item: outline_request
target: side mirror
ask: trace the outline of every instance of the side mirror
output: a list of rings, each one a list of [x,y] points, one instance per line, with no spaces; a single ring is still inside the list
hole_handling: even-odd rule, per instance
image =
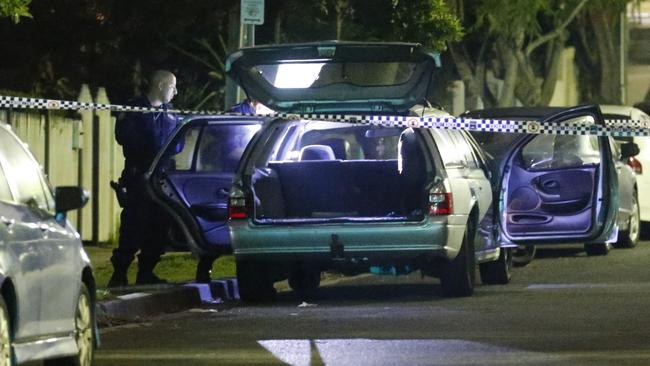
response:
[[[83,188],[76,186],[62,186],[55,188],[55,211],[58,213],[63,213],[72,210],[81,208],[87,203],[89,196],[87,192]]]
[[[637,144],[633,142],[627,142],[620,145],[621,152],[621,159],[623,160],[635,156],[639,154],[640,150]]]

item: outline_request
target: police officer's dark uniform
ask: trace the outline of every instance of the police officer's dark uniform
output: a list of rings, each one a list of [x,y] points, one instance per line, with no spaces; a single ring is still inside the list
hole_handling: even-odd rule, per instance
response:
[[[167,139],[179,123],[177,116],[171,113],[157,112],[148,113],[126,112],[119,115],[115,128],[116,141],[122,146],[125,159],[125,166],[121,176],[121,185],[127,189],[120,218],[121,219],[119,245],[113,252],[111,260],[114,267],[114,272],[107,286],[112,287],[127,285],[127,270],[139,249],[137,284],[165,283],[152,272],[155,266],[164,252],[164,230],[160,230],[164,219],[145,194],[145,183],[144,174]],[[134,106],[151,107],[151,103],[145,95],[134,100],[129,104]],[[160,107],[164,109],[172,108],[167,102]]]

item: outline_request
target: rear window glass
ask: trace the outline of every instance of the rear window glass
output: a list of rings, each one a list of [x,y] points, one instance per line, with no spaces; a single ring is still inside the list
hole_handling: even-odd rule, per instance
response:
[[[399,139],[403,129],[396,127],[385,127],[326,122],[302,122],[297,126],[293,126],[287,130],[282,139],[275,141],[276,148],[269,150],[271,154],[269,161],[333,160],[388,160],[397,159]]]
[[[397,85],[406,83],[412,76],[417,64],[406,62],[332,62],[294,63],[288,62],[279,64],[266,64],[254,66],[254,70],[260,74],[267,82],[278,88],[316,88],[329,85],[343,83],[358,86],[378,86]]]

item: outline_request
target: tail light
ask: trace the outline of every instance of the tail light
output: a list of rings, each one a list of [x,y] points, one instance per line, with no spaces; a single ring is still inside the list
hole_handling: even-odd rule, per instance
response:
[[[436,183],[429,191],[429,215],[449,215],[453,214],[453,198],[447,183],[446,180]]]
[[[228,209],[229,219],[246,219],[249,215],[249,211],[244,192],[239,188],[233,186],[230,191]]]
[[[629,157],[627,161],[627,165],[631,167],[634,171],[636,174],[640,175],[643,173],[643,169],[642,165],[640,161],[633,157]]]

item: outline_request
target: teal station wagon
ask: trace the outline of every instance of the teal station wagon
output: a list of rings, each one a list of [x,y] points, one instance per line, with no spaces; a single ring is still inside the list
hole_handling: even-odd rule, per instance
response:
[[[475,266],[479,266],[482,284],[504,284],[510,280],[511,250],[518,245],[565,235],[547,226],[535,236],[503,232],[499,186],[478,144],[466,131],[426,129],[319,120],[318,114],[335,114],[421,116],[450,116],[445,112],[427,106],[427,99],[439,62],[438,55],[417,44],[328,42],[288,45],[262,46],[238,50],[227,59],[227,70],[249,96],[276,111],[291,114],[312,114],[310,119],[277,116],[255,117],[259,129],[251,136],[228,188],[224,184],[218,193],[207,180],[186,198],[187,179],[199,179],[189,167],[180,181],[174,168],[160,169],[186,132],[206,122],[189,121],[178,131],[152,171],[152,187],[158,198],[176,216],[188,242],[199,252],[211,251],[218,239],[208,223],[212,213],[225,209],[219,198],[228,190],[228,214],[229,242],[236,260],[240,296],[245,301],[269,300],[275,295],[274,282],[286,279],[297,292],[307,292],[319,287],[322,270],[338,270],[344,273],[404,274],[417,270],[440,279],[441,292],[448,296],[468,296],[473,294]],[[588,231],[572,236],[572,240],[606,240],[612,231],[615,212],[603,183],[610,184],[608,165],[590,167],[598,177],[588,195],[590,211],[583,215]],[[175,166],[193,166],[182,162],[200,154],[189,152],[186,159],[175,157]],[[592,112],[587,108],[562,115],[578,117]],[[224,220],[222,213],[212,216],[212,221]],[[224,245],[213,251],[224,253]]]

